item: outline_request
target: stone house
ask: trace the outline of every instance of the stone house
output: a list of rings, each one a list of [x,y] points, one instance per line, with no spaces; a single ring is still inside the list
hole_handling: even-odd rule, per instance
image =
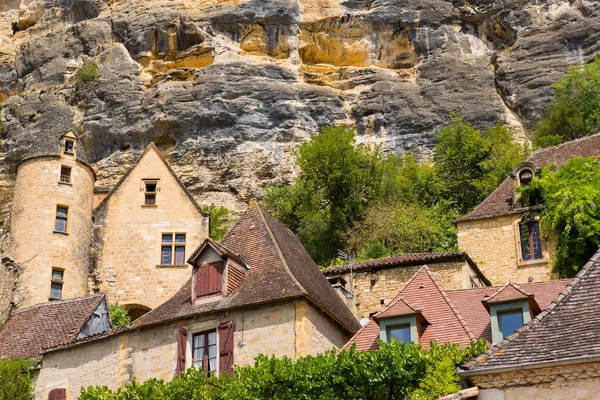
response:
[[[332,285],[338,292],[358,318],[367,320],[372,315],[382,310],[415,273],[427,264],[430,272],[434,274],[442,287],[447,290],[462,289],[492,285],[466,253],[454,252],[440,252],[436,253],[407,253],[354,264],[351,269],[349,265],[328,268],[322,271]]]
[[[110,388],[117,388],[135,377],[141,381],[151,378],[171,379],[186,368],[197,367],[217,373],[230,372],[233,365],[250,365],[259,353],[293,358],[316,354],[335,347],[341,347],[361,326],[324,277],[293,233],[253,202],[220,243],[207,239],[187,259],[191,266],[188,280],[177,293],[164,303],[138,319],[131,327],[61,344],[44,353],[36,390],[37,399],[47,399],[49,391],[57,388],[64,389],[68,399],[76,399],[82,387],[90,385],[106,385]]]
[[[40,358],[45,349],[60,343],[68,342],[76,339],[80,339],[106,331],[111,327],[111,323],[106,296],[102,294],[97,294],[91,296],[43,303],[24,308],[12,314],[0,329],[0,358]]]
[[[539,226],[539,211],[543,204],[523,204],[516,191],[518,187],[527,185],[544,167],[552,165],[559,167],[569,159],[576,156],[587,157],[600,155],[600,133],[558,145],[542,149],[531,154],[526,161],[516,166],[511,175],[493,192],[469,214],[456,220],[458,231],[458,244],[460,249],[468,253],[488,279],[494,284],[501,284],[510,280],[516,282],[543,281],[555,278],[550,272],[552,256],[555,245],[555,239],[553,234],[544,235]]]
[[[126,307],[134,319],[171,297],[190,276],[190,268],[184,261],[197,244],[209,236],[209,219],[170,167],[156,146],[151,143],[109,192],[95,193],[94,186],[96,176],[86,157],[78,136],[72,130],[65,133],[50,130],[37,138],[25,154],[20,155],[16,170],[16,178],[9,231],[2,243],[3,261],[0,267],[0,281],[13,283],[1,286],[4,292],[0,296],[0,322],[13,310],[49,301],[80,297],[99,292],[107,293],[110,302],[118,301]]]
[[[598,398],[600,391],[600,336],[598,330],[600,311],[600,251],[585,265],[554,301],[543,311],[513,334],[507,337],[481,356],[463,366],[458,374],[466,386],[476,385],[479,389],[479,400],[506,400],[527,399],[532,400],[565,399],[577,400]]]
[[[498,342],[541,312],[568,284],[569,280],[561,280],[527,283],[519,285],[509,283],[503,286],[487,287],[453,290],[445,290],[436,276],[428,266],[423,266],[381,311],[373,315],[372,319],[346,344],[346,348],[355,343],[358,351],[365,351],[378,348],[377,340],[390,341],[393,337],[401,341],[419,343],[427,349],[432,339],[440,343],[455,343],[463,347],[481,338],[485,339],[488,345]]]

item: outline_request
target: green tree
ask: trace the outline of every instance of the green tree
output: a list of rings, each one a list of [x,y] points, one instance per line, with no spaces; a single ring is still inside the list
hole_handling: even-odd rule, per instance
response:
[[[75,80],[77,84],[82,84],[86,82],[90,82],[98,79],[101,75],[100,71],[97,65],[92,62],[88,61],[81,67],[75,72]]]
[[[32,369],[34,362],[30,360],[5,358],[7,359],[0,359],[0,400],[28,400],[33,399],[33,390]]]
[[[131,318],[125,309],[117,302],[116,303],[110,304],[109,307],[111,317],[112,325],[115,329],[116,328],[129,325],[132,323]]]
[[[361,218],[365,207],[377,194],[381,171],[379,150],[355,145],[354,131],[341,127],[323,128],[319,134],[295,148],[296,164],[300,171],[292,187],[270,188],[264,200],[266,206],[282,221],[295,231],[307,250],[316,261],[323,263],[335,256],[338,249],[344,246],[344,232]]]
[[[440,177],[446,184],[446,198],[453,201],[460,214],[465,214],[471,210],[489,195],[510,173],[515,166],[524,159],[528,151],[526,147],[516,142],[513,132],[507,127],[499,123],[492,127],[486,127],[483,132],[472,127],[470,123],[464,121],[464,117],[458,113],[452,113],[450,123],[443,128],[436,136],[438,140],[434,150],[434,160]]]
[[[216,241],[220,241],[225,236],[229,229],[232,223],[233,212],[222,206],[217,206],[211,203],[206,209],[210,216],[210,238]]]
[[[525,202],[533,198],[539,199],[544,206],[541,212],[540,225],[543,233],[553,232],[556,236],[556,248],[553,254],[553,271],[562,277],[572,277],[600,247],[600,170],[599,159],[595,157],[583,158],[576,157],[569,160],[554,173],[552,165],[544,168],[539,178],[534,178],[530,185],[520,189],[521,193]]]
[[[560,143],[600,132],[600,57],[597,57],[594,61],[582,67],[571,67],[565,76],[553,85],[555,90],[551,105],[546,111],[546,117],[537,124],[533,140],[536,147],[544,147]]]

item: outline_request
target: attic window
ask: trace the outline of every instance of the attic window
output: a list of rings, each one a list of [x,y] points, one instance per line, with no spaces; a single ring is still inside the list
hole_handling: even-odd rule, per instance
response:
[[[490,310],[492,337],[493,344],[496,344],[512,334],[525,324],[531,320],[529,300],[525,299],[494,304],[490,304]]]
[[[70,140],[65,140],[64,149],[64,153],[67,154],[74,154],[74,141]]]
[[[223,286],[223,276],[224,262],[215,262],[213,263],[206,263],[197,268],[195,275],[195,297],[197,298],[221,293]]]
[[[389,341],[393,339],[397,339],[400,343],[404,342],[408,344],[411,343],[411,334],[410,325],[408,322],[407,324],[395,325],[387,327],[387,337]]]
[[[519,174],[519,183],[521,187],[526,186],[530,184],[533,178],[533,172],[529,169],[523,169]]]
[[[158,190],[158,180],[143,180],[144,202],[144,206],[156,206],[156,198]]]
[[[498,316],[499,328],[502,333],[503,339],[510,335],[523,326],[523,312],[521,308],[503,311],[498,312]]]
[[[385,342],[389,343],[392,339],[396,339],[400,342],[404,342],[408,344],[413,343],[418,343],[417,322],[416,314],[410,315],[388,318],[379,319],[380,335],[380,339]]]

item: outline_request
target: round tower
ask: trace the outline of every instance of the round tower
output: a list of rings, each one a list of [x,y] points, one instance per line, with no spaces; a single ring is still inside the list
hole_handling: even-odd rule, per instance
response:
[[[12,205],[10,230],[11,236],[6,249],[7,253],[23,266],[23,271],[18,281],[15,305],[20,308],[47,301],[84,296],[88,294],[88,280],[90,244],[92,229],[92,213],[95,172],[88,164],[82,147],[76,135],[70,131],[65,134],[37,141],[37,148],[32,149],[17,165],[17,174]]]

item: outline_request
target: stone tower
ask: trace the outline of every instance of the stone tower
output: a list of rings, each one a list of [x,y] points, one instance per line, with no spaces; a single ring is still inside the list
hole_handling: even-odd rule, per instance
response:
[[[83,148],[77,136],[71,131],[61,134],[49,134],[37,140],[35,145],[17,164],[17,174],[11,213],[10,236],[3,251],[19,262],[24,270],[18,280],[14,303],[17,309],[51,300],[84,296],[88,294],[88,270],[92,224],[93,189],[95,178],[94,170],[87,163]]]

